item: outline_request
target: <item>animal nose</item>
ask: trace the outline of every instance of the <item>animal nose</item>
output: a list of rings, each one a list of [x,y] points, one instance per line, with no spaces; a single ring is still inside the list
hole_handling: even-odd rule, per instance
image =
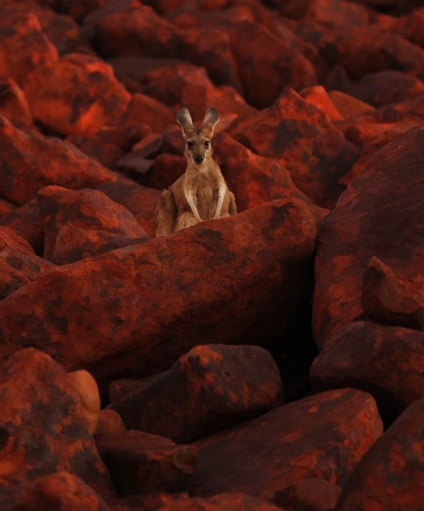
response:
[[[200,155],[195,155],[194,158],[195,163],[199,165],[204,161],[204,157]]]

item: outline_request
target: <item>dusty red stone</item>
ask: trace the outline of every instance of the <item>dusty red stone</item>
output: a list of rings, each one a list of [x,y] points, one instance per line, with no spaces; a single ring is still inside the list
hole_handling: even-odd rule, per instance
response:
[[[162,190],[172,185],[185,171],[187,167],[187,160],[182,154],[178,155],[163,153],[156,157],[150,170],[146,177],[145,184],[150,187]]]
[[[283,504],[287,501],[288,505],[288,509],[293,509],[316,511],[334,511],[336,507],[341,491],[340,487],[324,479],[317,478],[301,479],[290,487],[280,496],[279,503]]]
[[[161,191],[151,188],[144,187],[130,181],[118,183],[105,183],[97,188],[103,191],[106,195],[114,201],[122,205],[133,214],[147,234],[151,237],[155,237],[156,229],[154,219],[154,214],[158,201],[160,197]]]
[[[278,369],[270,354],[262,348],[255,346],[206,345],[195,347],[182,357],[167,371],[127,394],[123,393],[121,398],[111,403],[110,408],[120,414],[128,428],[141,430],[164,436],[180,443],[186,443],[208,435],[249,417],[258,415],[281,404],[283,396],[282,382]]]
[[[400,413],[414,401],[424,396],[424,355],[423,351],[424,333],[400,327],[385,326],[370,322],[357,321],[340,328],[336,335],[314,361],[311,371],[311,380],[316,389],[323,390],[351,386],[368,392],[373,395],[383,412],[392,416]]]
[[[96,435],[101,435],[113,433],[122,433],[126,431],[126,427],[122,419],[118,413],[113,410],[109,409],[104,409],[100,411],[96,432],[95,431]]]
[[[69,384],[63,369],[47,355],[32,348],[28,348],[15,354],[0,372],[0,427],[2,442],[2,471],[0,479],[0,501],[2,509],[9,509],[8,504],[11,500],[22,492],[22,484],[27,485],[36,479],[60,471],[69,472],[82,479],[102,496],[109,499],[113,494],[108,474],[98,454],[93,439],[89,433],[78,395]]]
[[[47,138],[34,131],[24,132],[13,126],[10,122],[0,115],[0,149],[2,156],[0,163],[0,196],[20,206],[30,200],[41,187],[51,184],[55,184],[73,189],[77,188],[94,187],[105,182],[115,182],[119,180],[118,175],[102,166],[82,153],[73,146],[55,138]]]
[[[329,95],[331,100],[335,106],[345,118],[362,113],[372,111],[373,109],[372,105],[365,103],[357,98],[343,92],[335,90],[330,90]]]
[[[105,4],[105,0],[48,0],[50,4],[53,8],[61,11],[66,13],[70,15],[79,21],[83,19],[86,15]]]
[[[104,16],[95,27],[94,42],[100,53],[105,57],[128,56],[138,56],[161,57],[165,55],[169,58],[182,56],[184,51],[184,43],[182,32],[174,25],[158,15],[150,6],[140,4],[133,1],[131,6],[123,10]]]
[[[341,0],[312,0],[307,2],[307,6],[303,14],[302,18],[320,23],[326,26],[348,27],[359,26],[368,26],[370,15],[366,7],[357,3],[353,3]]]
[[[39,22],[37,18],[33,13],[29,11],[27,5],[14,2],[6,2],[1,2],[0,9],[0,75],[6,77],[12,78],[22,87],[25,83],[30,73],[45,65],[50,65],[58,59],[58,52],[56,48],[50,41],[42,30]]]
[[[125,111],[132,97],[116,79],[110,66],[92,55],[79,53],[74,53],[62,57],[51,66],[42,68],[31,74],[25,81],[23,89],[28,99],[34,118],[44,126],[53,131],[65,135],[77,134],[92,135],[105,125],[117,123],[118,119]]]
[[[0,299],[3,299],[27,283],[33,280],[42,272],[51,269],[54,265],[35,255],[32,247],[12,230],[6,227],[0,227]]]
[[[161,134],[167,126],[169,124],[175,123],[175,116],[173,112],[170,108],[151,97],[141,94],[134,94],[130,102],[123,118],[123,121],[126,126],[132,126],[142,124],[149,125],[153,132]]]
[[[313,324],[317,345],[322,347],[338,328],[362,316],[364,312],[361,301],[364,274],[371,257],[377,257],[406,279],[413,280],[422,273],[422,248],[424,244],[423,230],[420,226],[422,222],[422,183],[424,128],[420,127],[413,129],[398,137],[375,154],[361,174],[352,181],[335,208],[321,224],[315,267],[315,289],[313,313]],[[393,235],[388,237],[388,228]]]
[[[346,140],[342,134],[329,122],[324,114],[313,106],[308,104],[293,90],[287,89],[272,106],[254,115],[236,120],[229,129],[228,133],[255,153],[262,156],[281,159],[290,173],[295,184],[317,204],[324,207],[333,207],[343,189],[338,180],[347,173],[359,155],[359,150]]]
[[[86,369],[102,384],[121,377],[143,377],[166,369],[193,346],[219,341],[224,344],[244,343],[263,344],[275,339],[281,339],[291,327],[297,312],[309,298],[311,261],[315,246],[316,222],[312,207],[296,198],[272,202],[220,221],[203,222],[172,236],[153,239],[143,244],[116,250],[107,254],[51,270],[0,303],[0,320],[1,356],[8,356],[23,344],[30,344],[47,351],[69,370]]]
[[[257,418],[234,427],[226,431],[193,444],[199,448],[200,454],[191,483],[191,495],[206,496],[227,491],[246,492],[270,500],[278,505],[281,497],[288,505],[286,490],[303,479],[316,478],[323,479],[337,485],[343,485],[354,468],[381,434],[383,429],[374,399],[368,394],[350,389],[342,389],[316,395],[285,405]]]
[[[336,107],[323,86],[318,85],[316,86],[312,86],[302,90],[299,95],[304,99],[304,101],[314,106],[323,112],[328,117],[329,121],[336,121],[342,119],[343,117],[340,112]]]
[[[131,213],[122,206],[109,199],[102,191],[90,189],[84,189],[76,191],[56,186],[50,186],[41,189],[38,194],[39,200],[39,208],[42,219],[45,234],[44,245],[44,258],[58,264],[67,264],[84,258],[101,254],[117,248],[127,246],[148,239],[147,235]]]
[[[14,205],[11,203],[3,199],[0,199],[0,225],[4,217],[11,213],[16,209]]]
[[[422,28],[424,21],[424,7],[420,7],[412,11],[405,16],[398,19],[398,23],[396,28],[402,36],[406,38],[412,42],[424,48],[424,36]]]
[[[39,209],[38,199],[35,197],[20,207],[14,209],[0,220],[0,225],[4,226],[13,231],[22,238],[26,240],[32,247],[37,255],[42,256],[43,254],[44,236],[44,231]]]
[[[18,127],[30,127],[33,123],[32,115],[28,104],[24,94],[15,81],[10,78],[2,77],[0,80],[0,114],[9,120],[10,122]]]
[[[364,275],[362,290],[362,306],[366,315],[376,321],[385,324],[398,325],[424,331],[424,279],[421,274],[412,280],[405,279],[391,268],[378,259],[373,257],[370,262]]]
[[[80,478],[65,471],[60,471],[37,479],[28,486],[22,492],[17,498],[12,511],[44,511],[58,509],[61,511],[110,511],[110,509],[101,497]]]
[[[181,445],[177,445],[169,439],[135,430],[96,436],[96,442],[100,455],[107,467],[121,497],[133,494],[149,493],[159,491],[172,493],[186,490],[193,468],[197,461],[198,453],[196,447]]]
[[[424,500],[424,488],[422,484],[424,473],[424,464],[422,456],[422,448],[424,441],[424,398],[410,406],[391,426],[369,451],[348,480],[344,488],[337,507],[337,511],[351,511],[358,510],[365,511],[402,509],[402,511],[415,511],[421,508]]]
[[[229,135],[224,132],[217,135],[214,141],[214,156],[220,167],[230,190],[235,194],[238,211],[243,211],[275,199],[294,197],[310,202],[309,198],[295,186],[283,159],[270,158],[257,155]]]

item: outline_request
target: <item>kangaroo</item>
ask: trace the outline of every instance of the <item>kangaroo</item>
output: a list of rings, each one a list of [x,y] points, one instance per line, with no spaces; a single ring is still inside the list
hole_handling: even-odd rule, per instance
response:
[[[163,191],[158,203],[155,214],[156,230],[156,236],[166,235],[194,225],[205,220],[223,218],[235,214],[237,211],[234,194],[229,191],[218,164],[212,159],[212,148],[211,141],[215,127],[219,120],[219,112],[214,108],[209,108],[204,118],[203,125],[198,129],[194,127],[188,108],[181,108],[177,114],[177,122],[180,124],[185,142],[185,155],[187,159],[187,167],[185,173],[172,184],[168,189]]]

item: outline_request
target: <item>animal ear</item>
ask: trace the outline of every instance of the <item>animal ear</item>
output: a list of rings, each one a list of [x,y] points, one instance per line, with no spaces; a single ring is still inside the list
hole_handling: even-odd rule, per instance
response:
[[[189,127],[193,125],[192,119],[190,114],[187,108],[183,107],[178,111],[177,116],[177,121],[180,125],[182,127],[183,133],[187,127]]]
[[[220,116],[218,110],[212,107],[213,108],[209,108],[205,115],[204,120],[204,125],[206,125],[211,131],[212,135],[216,124],[218,123]]]

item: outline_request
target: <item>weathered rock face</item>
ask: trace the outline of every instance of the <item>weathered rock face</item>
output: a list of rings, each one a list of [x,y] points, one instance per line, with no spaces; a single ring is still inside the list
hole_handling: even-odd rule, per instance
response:
[[[364,312],[361,301],[364,274],[371,258],[376,257],[407,279],[412,281],[421,273],[424,236],[420,225],[422,221],[422,209],[416,206],[422,201],[422,171],[424,160],[422,149],[424,142],[424,127],[412,129],[375,153],[361,175],[351,183],[333,211],[326,218],[321,225],[316,262],[316,283],[314,299],[314,324],[315,336],[319,346],[323,346],[339,327],[360,317]],[[387,229],[397,235],[387,236]]]
[[[61,471],[36,479],[29,487],[25,488],[17,498],[12,511],[45,511],[49,509],[59,509],[62,511],[110,511],[110,509],[99,495],[81,479],[65,471]]]
[[[191,446],[177,445],[167,438],[138,431],[127,431],[96,436],[96,442],[101,456],[109,470],[120,496],[162,491],[171,493],[187,490],[190,477],[198,458],[197,448]]]
[[[31,74],[25,81],[23,88],[31,107],[35,119],[52,131],[64,135],[72,135],[76,134],[91,135],[97,132],[103,125],[114,124],[118,122],[119,118],[125,111],[129,103],[131,96],[114,76],[111,67],[99,59],[89,55],[73,53],[65,56],[58,60],[51,66],[42,68]]]
[[[55,266],[42,258],[35,255],[32,247],[12,230],[5,227],[0,227],[0,299],[4,298],[12,293],[23,285],[35,279],[37,275],[42,272],[50,269]]]
[[[424,399],[420,399],[406,410],[369,451],[348,480],[342,494],[337,507],[337,511],[347,511],[360,509],[364,511],[375,510],[377,505],[379,509],[390,510],[401,509],[407,511],[414,511],[421,508],[424,497],[424,489],[422,483],[424,475],[424,464],[422,456],[422,447],[424,440]]]
[[[22,346],[32,345],[47,351],[69,370],[86,368],[100,381],[110,381],[120,376],[144,376],[167,368],[182,354],[195,345],[214,342],[231,343],[251,342],[261,344],[284,336],[301,304],[308,299],[310,287],[310,267],[314,246],[316,223],[312,207],[301,201],[294,199],[275,201],[224,220],[205,222],[170,237],[157,238],[141,245],[116,250],[108,254],[50,271],[0,304],[0,333],[3,357]],[[37,296],[37,309],[32,308]]]
[[[359,150],[346,140],[342,134],[331,124],[323,113],[305,101],[292,90],[287,89],[272,106],[254,115],[236,120],[229,129],[229,134],[256,154],[271,158],[280,158],[291,175],[294,183],[316,203],[324,207],[333,207],[343,188],[338,181],[351,167],[359,156]]]
[[[107,472],[97,453],[94,442],[88,430],[78,396],[70,385],[63,369],[46,354],[31,348],[16,353],[0,372],[0,417],[2,474],[0,481],[0,500],[2,509],[9,509],[17,494],[21,494],[23,484],[27,484],[35,479],[60,471],[67,471],[79,477],[106,498],[113,494]]]
[[[244,491],[279,503],[281,494],[287,503],[285,490],[301,479],[318,478],[343,485],[351,472],[364,455],[382,433],[382,426],[374,400],[369,394],[349,389],[342,389],[312,396],[280,407],[258,418],[196,443],[200,451],[200,456],[193,475],[191,490],[195,495],[204,496],[226,491],[230,488],[234,491]]]
[[[33,118],[28,103],[24,94],[14,80],[10,78],[2,77],[0,80],[0,114],[9,120],[13,125],[20,127],[30,127],[33,123]]]
[[[315,387],[321,390],[351,386],[368,392],[373,395],[382,410],[391,415],[400,413],[413,402],[424,396],[424,355],[423,351],[424,333],[400,327],[383,326],[370,322],[362,322],[358,321],[340,328],[335,336],[315,360],[311,370],[311,380]]]
[[[55,184],[75,189],[95,186],[108,181],[117,182],[120,176],[105,168],[79,151],[73,146],[58,139],[45,137],[35,131],[29,132],[22,131],[13,126],[8,120],[0,116],[0,148],[2,156],[0,164],[0,196],[16,204],[21,205],[32,198],[35,193],[42,187],[51,184]]]
[[[137,429],[161,435],[181,443],[187,443],[222,429],[245,418],[255,416],[281,404],[283,396],[281,378],[277,367],[270,354],[265,350],[256,346],[239,346],[208,345],[195,347],[182,357],[167,371],[141,385],[139,390],[123,393],[120,399],[111,402],[110,408],[118,412],[129,429]]]
[[[91,256],[100,254],[147,239],[147,235],[131,213],[123,207],[109,199],[104,193],[98,190],[86,189],[75,191],[56,186],[43,187],[39,192],[39,208],[43,223],[45,235],[44,244],[44,258],[58,264],[67,264]]]

